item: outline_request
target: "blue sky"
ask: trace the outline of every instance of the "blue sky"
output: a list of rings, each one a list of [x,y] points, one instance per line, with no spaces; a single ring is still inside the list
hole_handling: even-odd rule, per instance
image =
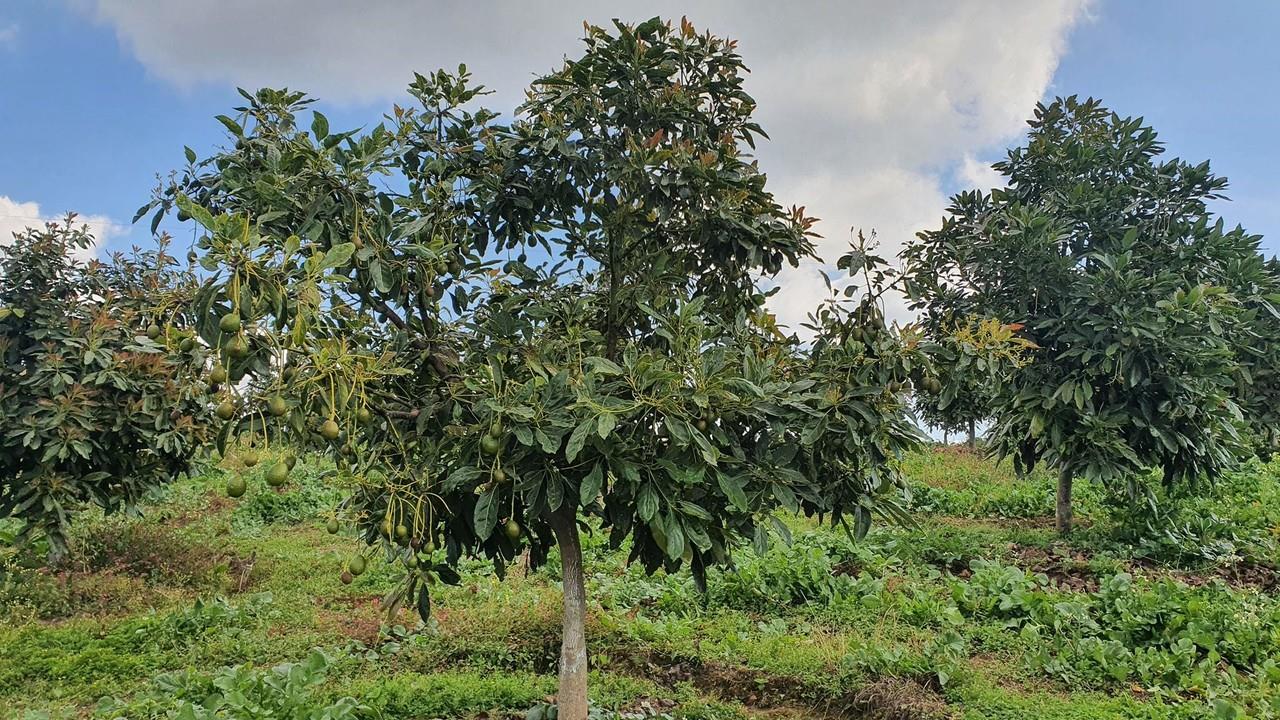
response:
[[[1264,245],[1270,254],[1280,253],[1280,102],[1280,45],[1275,36],[1280,27],[1280,2],[1160,2],[1153,0],[1126,2],[1112,0],[1096,7],[1097,20],[1077,28],[1052,83],[1052,93],[1098,96],[1118,113],[1145,117],[1166,144],[1168,154],[1198,162],[1208,158],[1216,173],[1230,178],[1230,201],[1216,208],[1224,218],[1264,237]]]
[[[1274,168],[1280,165],[1280,78],[1279,2],[1062,2],[1022,13],[956,4],[955,17],[934,17],[936,5],[923,4],[894,15],[870,3],[825,19],[826,5],[814,5],[808,17],[838,29],[801,42],[782,18],[731,12],[722,4],[707,4],[705,26],[743,38],[742,51],[760,79],[753,88],[776,142],[761,154],[788,200],[816,203],[821,217],[832,218],[827,237],[843,236],[843,226],[876,227],[891,245],[940,217],[946,193],[989,177],[981,168],[1016,140],[1036,99],[1059,94],[1095,95],[1120,113],[1146,116],[1172,153],[1195,161],[1210,159],[1217,173],[1229,176],[1233,201],[1218,208],[1228,222],[1262,234],[1268,253],[1280,252],[1280,189]],[[547,12],[515,19],[490,43],[448,42],[470,19],[451,10],[429,26],[440,40],[425,50],[387,13],[411,11],[391,3],[371,2],[366,31],[346,43],[331,40],[362,20],[319,0],[310,12],[281,12],[280,18],[303,25],[297,51],[272,43],[278,27],[259,36],[244,23],[271,25],[273,16],[245,19],[232,2],[191,4],[202,16],[191,21],[151,0],[12,0],[0,6],[0,136],[0,229],[30,214],[48,217],[73,209],[102,223],[110,250],[148,240],[144,227],[125,227],[161,174],[181,165],[183,144],[204,153],[222,137],[212,117],[238,103],[234,85],[264,80],[319,90],[334,128],[376,123],[412,70],[467,61],[499,89],[494,104],[507,111],[519,85],[575,47],[582,16],[597,11],[549,6]],[[823,94],[803,91],[805,81],[833,68],[842,74],[823,79]],[[698,3],[690,3],[684,11],[699,23]],[[933,103],[949,97],[942,113]]]

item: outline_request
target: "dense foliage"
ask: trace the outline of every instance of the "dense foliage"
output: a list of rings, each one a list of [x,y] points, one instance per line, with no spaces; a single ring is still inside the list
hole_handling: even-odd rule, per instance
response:
[[[806,354],[773,324],[755,281],[812,254],[809,217],[776,204],[748,151],[763,133],[751,118],[755,103],[742,89],[743,66],[732,42],[656,21],[588,29],[585,55],[535,82],[513,125],[497,125],[493,112],[469,107],[479,93],[464,72],[417,77],[410,90],[422,107],[393,109],[387,127],[333,135],[319,112],[306,132],[296,120],[309,101],[297,93],[265,90],[249,95],[237,118],[221,117],[235,145],[192,166],[138,215],[176,208],[209,231],[197,244],[209,275],[194,304],[202,339],[221,351],[214,373],[245,382],[223,387],[218,397],[223,441],[233,432],[250,444],[281,435],[332,453],[356,487],[342,514],[409,571],[397,597],[412,599],[426,617],[431,579],[455,580],[458,559],[476,554],[492,560],[498,572],[525,548],[535,566],[558,544],[564,565],[566,622],[561,717],[585,716],[584,604],[578,526],[583,516],[597,517],[616,547],[629,539],[632,558],[650,571],[690,566],[701,585],[707,565],[727,564],[743,539],[765,551],[778,508],[819,515],[864,534],[874,512],[899,513],[891,497],[901,483],[891,461],[920,440],[905,411],[905,381],[926,371],[921,343],[885,327],[873,286],[853,287],[824,306],[812,320],[822,337]],[[851,276],[883,278],[876,260],[856,252],[841,263]],[[284,483],[290,468],[283,461],[267,475]],[[346,580],[366,565],[355,557]],[[393,191],[375,180],[391,174]]]
[[[200,348],[182,326],[186,312],[175,262],[162,250],[105,264],[76,258],[95,241],[69,216],[66,221],[16,235],[12,244],[0,248],[0,517],[14,516],[22,521],[24,538],[39,530],[48,537],[51,560],[65,553],[65,528],[74,512],[86,504],[98,505],[108,512],[132,506],[149,489],[184,471],[205,435],[203,385],[198,386]]]
[[[1026,366],[1000,384],[990,439],[1002,453],[1029,453],[1061,471],[1060,526],[1069,530],[1070,480],[1077,475],[1112,485],[1129,483],[1148,467],[1162,468],[1167,484],[1213,476],[1234,461],[1241,450],[1238,329],[1242,327],[1244,299],[1237,291],[1262,269],[1257,237],[1214,220],[1205,203],[1220,196],[1227,181],[1210,173],[1209,165],[1158,159],[1163,149],[1153,130],[1137,119],[1118,117],[1095,102],[1067,98],[1037,108],[1027,143],[994,166],[1007,180],[1007,188],[955,195],[941,229],[924,233],[907,249],[913,305],[934,326],[977,315],[1025,325],[1021,335],[1037,347]],[[1253,300],[1273,310],[1266,299],[1253,293]]]

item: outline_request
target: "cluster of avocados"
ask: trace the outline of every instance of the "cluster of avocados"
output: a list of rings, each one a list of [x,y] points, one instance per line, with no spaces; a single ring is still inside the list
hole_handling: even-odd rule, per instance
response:
[[[496,459],[490,476],[494,482],[500,484],[506,483],[509,479],[506,473],[497,461],[505,445],[504,427],[500,418],[493,421],[485,434],[481,437],[480,448],[482,453]],[[523,529],[515,519],[511,518],[503,525],[503,532],[510,541],[514,543],[520,540],[523,535]]]
[[[220,317],[217,328],[223,335],[232,336],[224,348],[231,359],[240,359],[248,355],[248,345],[241,332],[243,326],[239,313],[234,310]],[[264,473],[264,478],[269,486],[276,488],[282,487],[287,481],[297,459],[293,453],[288,453],[268,467]],[[209,392],[216,393],[228,381],[237,382],[245,376],[243,370],[229,371],[226,365],[219,363],[211,368],[207,376]],[[266,399],[264,409],[267,415],[278,418],[288,414],[288,404],[282,396],[275,394]],[[232,397],[227,396],[219,402],[214,411],[215,417],[228,422],[236,416],[237,406]],[[244,477],[238,476],[228,481],[226,490],[228,497],[237,498],[243,496],[247,489]],[[257,451],[251,448],[239,453],[240,462],[246,467],[256,467],[260,458]],[[282,377],[287,381],[295,370],[286,367]]]
[[[264,473],[264,477],[268,485],[275,488],[281,487],[287,482],[289,475],[298,460],[293,453],[287,453],[277,461],[271,464]],[[247,490],[247,484],[242,474],[237,474],[228,480],[226,487],[226,494],[232,498],[238,498],[243,496]],[[252,467],[258,464],[260,457],[256,450],[248,449],[239,454],[240,461],[246,467]]]

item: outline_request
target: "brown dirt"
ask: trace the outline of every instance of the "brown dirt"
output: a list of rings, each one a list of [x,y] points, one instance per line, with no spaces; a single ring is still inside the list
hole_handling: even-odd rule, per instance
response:
[[[235,501],[220,492],[211,492],[206,494],[207,502],[207,507],[196,515],[201,516],[206,516],[216,514],[220,514],[224,511],[228,511],[235,506]]]
[[[1280,570],[1273,566],[1248,560],[1218,566],[1209,569],[1191,570],[1170,569],[1145,560],[1137,560],[1132,565],[1132,572],[1149,578],[1170,577],[1192,586],[1204,586],[1216,580],[1221,580],[1235,589],[1252,589],[1270,593],[1280,590]]]
[[[1250,561],[1243,561],[1231,565],[1215,568],[1215,575],[1234,587],[1241,588],[1254,588],[1267,592],[1273,592],[1280,588],[1280,572],[1276,567]]]
[[[878,680],[863,688],[855,697],[856,706],[864,718],[880,720],[918,720],[951,718],[956,716],[943,699],[937,687],[930,682],[922,682],[916,678],[886,677]]]
[[[191,510],[175,516],[167,520],[165,523],[175,528],[183,528],[196,522],[230,511],[234,506],[234,501],[221,492],[211,491],[205,494],[205,507]]]
[[[1049,577],[1051,582],[1060,589],[1081,592],[1095,592],[1099,587],[1099,582],[1095,573],[1088,567],[1089,555],[1080,551],[1063,548],[1055,548],[1058,552],[1051,552],[1039,547],[1013,545],[1014,564],[1028,573],[1042,573]]]
[[[936,445],[933,449],[934,454],[944,456],[951,458],[962,458],[985,459],[985,453],[979,449],[967,447],[967,444],[959,443],[961,444]]]
[[[317,623],[324,629],[359,641],[369,646],[376,646],[381,640],[381,630],[386,619],[386,614],[381,603],[382,599],[378,594],[350,594],[325,598],[315,598]],[[411,626],[416,622],[417,614],[407,608],[401,607],[395,621],[406,626]]]
[[[191,541],[179,534],[173,526],[135,523],[121,523],[96,528],[91,535],[79,541],[69,560],[56,570],[81,579],[91,576],[123,576],[174,587],[200,589],[215,585],[223,592],[240,593],[250,589],[259,578],[255,571],[257,564],[256,554],[244,557],[229,550]]]
[[[110,571],[78,572],[64,570],[55,572],[42,568],[34,572],[30,583],[49,583],[55,590],[56,601],[46,601],[38,610],[38,614],[43,620],[56,621],[86,614],[101,618],[114,617],[126,617],[142,608],[157,608],[169,603],[176,597],[185,596],[185,590],[159,586],[133,576]]]
[[[818,690],[799,678],[771,675],[746,666],[670,658],[651,653],[642,657],[615,657],[614,661],[622,670],[668,686],[689,682],[701,692],[742,704],[756,717],[803,717],[812,720],[840,720],[846,718],[885,720],[939,720],[955,716],[941,695],[935,680],[907,677],[885,677],[861,687],[849,689],[833,697],[817,698]]]
[[[1280,569],[1268,564],[1245,560],[1208,569],[1191,570],[1171,569],[1143,559],[1135,559],[1125,563],[1125,570],[1135,576],[1153,579],[1168,577],[1192,586],[1202,586],[1219,579],[1236,589],[1254,589],[1264,592],[1275,592],[1280,589]],[[1097,576],[1088,566],[1091,556],[1089,552],[1057,545],[1048,550],[1037,546],[1011,545],[1015,564],[1027,572],[1044,573],[1060,589],[1082,592],[1096,592],[1100,586]]]
[[[373,646],[378,643],[382,626],[380,613],[370,614],[365,613],[357,614],[318,609],[316,613],[317,624],[324,629],[358,641],[367,646]]]

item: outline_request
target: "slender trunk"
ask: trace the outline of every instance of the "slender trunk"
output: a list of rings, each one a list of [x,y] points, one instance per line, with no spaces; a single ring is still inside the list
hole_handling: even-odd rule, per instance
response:
[[[1071,469],[1065,466],[1060,469],[1057,487],[1056,502],[1056,528],[1060,535],[1065,536],[1070,534],[1072,527],[1073,515],[1071,495],[1073,479]]]
[[[557,720],[588,720],[588,660],[585,637],[586,602],[580,540],[575,517],[562,509],[548,518],[556,536],[562,560],[563,594],[563,613],[562,645],[557,702]]]
[[[976,449],[976,437],[975,420],[971,418],[968,422],[968,435],[967,444],[970,450]]]

